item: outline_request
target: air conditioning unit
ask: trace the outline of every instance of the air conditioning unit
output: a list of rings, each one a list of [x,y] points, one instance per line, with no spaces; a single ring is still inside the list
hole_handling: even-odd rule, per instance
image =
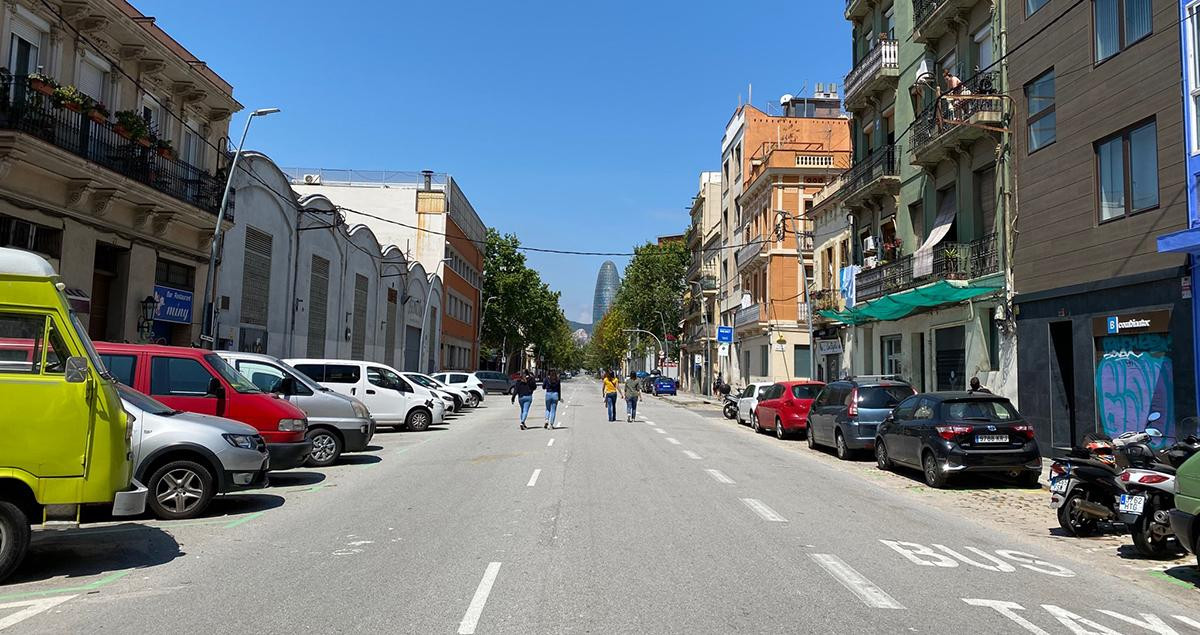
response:
[[[318,174],[304,174],[303,179],[304,183],[308,185],[317,185],[321,184],[321,176]]]
[[[863,250],[866,252],[873,252],[877,250],[876,240],[874,236],[868,236],[863,239]]]

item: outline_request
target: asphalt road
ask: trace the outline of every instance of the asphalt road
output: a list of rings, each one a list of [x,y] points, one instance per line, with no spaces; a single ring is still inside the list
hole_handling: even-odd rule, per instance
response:
[[[1072,556],[893,490],[725,422],[644,397],[638,423],[607,423],[597,384],[582,379],[567,383],[559,430],[517,430],[515,409],[505,397],[490,396],[481,408],[425,433],[379,433],[375,449],[331,468],[283,473],[264,491],[220,498],[205,519],[187,522],[132,521],[87,523],[81,529],[38,535],[32,555],[11,583],[0,587],[0,633],[138,632],[671,633],[788,632],[987,632],[1082,633],[1200,632],[1200,590],[1099,570]]]

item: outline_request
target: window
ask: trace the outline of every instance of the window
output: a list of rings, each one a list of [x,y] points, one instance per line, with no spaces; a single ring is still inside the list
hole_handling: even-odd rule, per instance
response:
[[[0,247],[11,247],[31,251],[53,259],[60,258],[61,254],[62,230],[4,215],[0,215]]]
[[[1026,6],[1026,17],[1031,16],[1048,3],[1049,0],[1026,0],[1025,4]]]
[[[359,367],[351,365],[326,365],[324,371],[324,381],[328,383],[343,383],[350,384],[357,383],[360,378],[360,371]]]
[[[806,345],[793,345],[793,363],[794,371],[793,375],[797,377],[811,377],[812,375],[810,347]]]
[[[760,345],[760,375],[765,376],[769,375],[769,355],[770,347],[767,345]]]
[[[1102,62],[1152,33],[1151,0],[1093,0],[1093,6],[1095,33],[1095,62]]]
[[[914,391],[910,388],[900,385],[891,385],[889,386],[879,386],[861,387],[857,389],[858,407],[865,409],[877,409],[892,408],[905,399],[913,395]]]
[[[39,67],[48,66],[48,60],[44,58],[43,51],[47,48],[49,37],[49,25],[26,10],[18,4],[10,28],[10,55],[7,66],[14,75],[26,75],[39,71]]]
[[[1200,153],[1200,65],[1197,58],[1200,53],[1200,4],[1194,3],[1187,7],[1187,18],[1184,26],[1186,33],[1186,49],[1185,53],[1187,80],[1187,89],[1190,94],[1191,106],[1192,127],[1191,150],[1193,154]]]
[[[155,284],[186,290],[194,289],[194,282],[195,268],[159,258],[156,265]]]
[[[821,390],[821,386],[816,384],[796,384],[791,387],[792,396],[797,399],[815,399]]]
[[[151,377],[150,390],[152,395],[203,397],[209,394],[210,384],[214,378],[198,361],[188,358],[154,357],[151,361]]]
[[[887,375],[899,375],[902,371],[901,357],[902,341],[902,335],[895,335],[893,336],[881,337],[880,341],[881,345],[881,373]]]
[[[927,398],[922,398],[919,405],[914,412],[913,419],[918,420],[925,420],[932,419],[934,414],[933,402]]]
[[[1101,141],[1095,145],[1097,168],[1098,192],[1100,222],[1107,221],[1155,207],[1159,201],[1156,123],[1151,121]]]
[[[46,317],[41,315],[0,314],[0,373],[12,373],[35,374],[39,372]]]
[[[1056,137],[1056,130],[1054,70],[1051,69],[1026,85],[1024,90],[1027,103],[1027,109],[1028,151],[1031,153],[1054,142]]]
[[[132,355],[112,355],[102,354],[101,358],[104,364],[113,376],[118,382],[127,386],[133,386],[136,367],[136,357]]]
[[[883,31],[889,40],[895,40],[895,12],[894,5],[886,9],[883,15]]]
[[[1018,416],[1010,403],[1005,400],[994,400],[990,401],[978,400],[952,401],[943,403],[943,415],[946,420],[951,421],[976,420],[998,423],[1003,423],[1015,420]]]
[[[265,363],[238,360],[236,364],[238,371],[247,378],[260,390],[264,392],[276,392],[285,374],[279,369]]]
[[[66,361],[71,355],[70,351],[62,337],[61,333],[53,320],[50,320],[48,334],[48,347],[46,348],[44,372],[52,374],[63,374],[65,371],[65,365]]]

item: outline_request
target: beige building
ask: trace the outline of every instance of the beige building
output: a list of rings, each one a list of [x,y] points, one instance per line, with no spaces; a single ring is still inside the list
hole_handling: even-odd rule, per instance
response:
[[[680,373],[681,389],[700,394],[710,394],[713,374],[709,371],[717,354],[715,336],[719,312],[718,292],[721,252],[721,172],[701,172],[699,180],[699,191],[693,198],[690,212],[691,224],[685,236],[692,259],[687,274],[688,288],[684,297],[683,366]]]
[[[8,71],[0,80],[0,245],[27,249],[47,257],[64,278],[73,305],[94,339],[135,341],[141,339],[188,345],[198,336],[207,259],[223,180],[215,148],[227,136],[230,115],[243,107],[231,96],[233,87],[131,5],[121,0],[52,1],[48,6],[35,0],[8,0],[0,13],[0,54]],[[154,299],[152,320],[141,320],[145,298]],[[47,94],[53,86],[37,81],[42,74],[61,87],[57,94]],[[126,126],[115,122],[118,111]]]
[[[813,196],[809,216],[812,220],[814,284],[811,288],[815,369],[814,378],[825,382],[850,375],[853,343],[852,332],[830,314],[846,309],[846,275],[852,276],[851,239],[849,210],[843,205],[841,193],[848,180],[848,173],[842,173]]]

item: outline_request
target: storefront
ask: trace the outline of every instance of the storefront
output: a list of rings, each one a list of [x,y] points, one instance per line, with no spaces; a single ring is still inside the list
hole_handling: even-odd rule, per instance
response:
[[[827,382],[842,378],[846,373],[843,369],[843,357],[846,351],[841,335],[841,329],[831,327],[814,331],[817,367],[816,380]]]
[[[1092,318],[1095,358],[1094,382],[1097,418],[1102,432],[1113,437],[1132,430],[1139,431],[1145,428],[1153,413],[1160,414],[1155,426],[1168,437],[1174,436],[1177,418],[1174,402],[1175,371],[1172,359],[1172,340],[1170,332],[1171,309],[1123,313]]]

